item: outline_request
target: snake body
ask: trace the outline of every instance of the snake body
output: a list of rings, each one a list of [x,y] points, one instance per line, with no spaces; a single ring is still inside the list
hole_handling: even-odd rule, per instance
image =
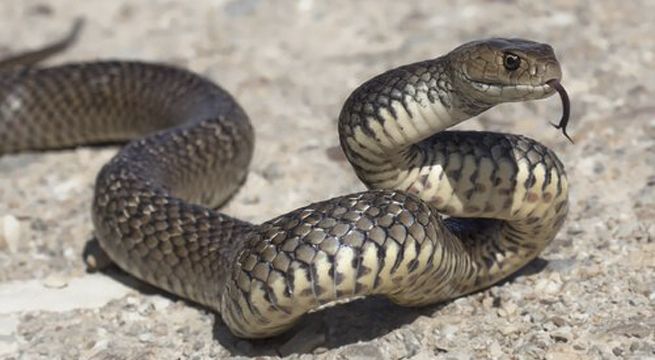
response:
[[[98,173],[92,210],[97,239],[112,260],[130,274],[153,285],[216,310],[233,333],[241,337],[267,337],[286,331],[304,313],[336,300],[374,294],[385,295],[398,304],[416,307],[459,297],[498,282],[536,257],[555,236],[568,213],[566,171],[554,153],[543,145],[521,135],[443,130],[503,102],[544,98],[555,92],[546,82],[559,81],[562,72],[550,46],[524,40],[491,39],[464,44],[442,57],[396,68],[365,82],[348,97],[338,118],[341,147],[368,191],[342,196],[303,207],[256,226],[212,210],[231,196],[245,179],[254,144],[253,130],[245,112],[225,90],[199,75],[167,65],[136,62],[94,62],[43,68],[3,69],[0,78],[0,154],[73,146],[89,143],[132,140]]]

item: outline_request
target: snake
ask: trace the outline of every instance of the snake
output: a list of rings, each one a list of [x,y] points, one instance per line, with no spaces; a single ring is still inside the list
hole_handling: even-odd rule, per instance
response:
[[[233,334],[243,338],[267,338],[287,331],[306,313],[335,302],[371,295],[383,296],[402,306],[423,306],[448,301],[494,285],[530,262],[552,241],[564,223],[568,210],[568,183],[564,166],[552,149],[523,135],[482,131],[457,131],[449,128],[502,103],[542,99],[559,92],[566,109],[559,125],[565,131],[568,120],[568,98],[561,84],[562,70],[551,45],[522,39],[491,38],[466,43],[441,56],[391,69],[364,82],[347,97],[338,118],[339,145],[367,190],[311,204],[256,225],[217,211],[246,181],[254,146],[253,127],[245,111],[226,90],[202,75],[168,64],[136,61],[93,61],[42,67],[31,64],[19,67],[11,58],[0,65],[0,155],[72,147],[89,144],[121,142],[125,144],[97,175],[91,213],[97,240],[112,261],[129,274],[159,288],[217,312]],[[22,60],[39,59],[44,56],[22,56]],[[47,50],[63,48],[63,42]]]

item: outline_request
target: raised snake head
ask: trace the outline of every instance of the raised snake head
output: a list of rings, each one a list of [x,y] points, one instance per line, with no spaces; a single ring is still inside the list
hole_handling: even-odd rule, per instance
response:
[[[542,98],[552,95],[556,90],[546,83],[553,79],[559,82],[562,76],[561,68],[550,45],[519,39],[494,38],[470,42],[456,48],[447,55],[452,72],[455,76],[452,80],[455,87],[461,93],[491,106],[505,102],[522,101]]]
[[[561,83],[562,74],[561,67],[550,45],[527,40],[519,39],[492,38],[467,43],[456,48],[447,55],[449,67],[453,75],[452,82],[455,89],[460,96],[467,99],[466,103],[471,107],[483,110],[504,102],[513,102],[540,99],[547,97],[556,92],[560,94],[563,106],[563,114],[559,124],[553,124],[556,128],[561,129],[564,135],[572,142],[566,131],[570,112],[570,108],[568,96]]]

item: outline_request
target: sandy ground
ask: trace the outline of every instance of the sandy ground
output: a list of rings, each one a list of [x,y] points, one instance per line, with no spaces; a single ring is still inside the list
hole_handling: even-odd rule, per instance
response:
[[[357,84],[387,68],[439,55],[467,40],[493,36],[524,37],[553,44],[564,67],[565,83],[572,99],[572,145],[546,123],[559,119],[560,105],[556,96],[545,101],[501,106],[466,124],[465,128],[517,132],[532,136],[556,150],[570,173],[572,209],[564,229],[541,257],[508,282],[447,304],[419,309],[400,308],[383,299],[365,299],[310,315],[291,332],[275,339],[253,342],[234,338],[215,314],[159,292],[117,271],[89,276],[80,255],[92,235],[89,210],[95,174],[118,148],[91,148],[0,157],[0,358],[15,359],[192,359],[258,356],[335,359],[511,359],[655,359],[655,36],[655,1],[467,1],[280,1],[238,0],[230,1],[26,0],[0,2],[0,56],[54,40],[67,31],[74,17],[84,16],[87,25],[77,45],[49,63],[102,58],[127,58],[162,61],[182,65],[212,78],[231,91],[247,110],[257,131],[257,148],[247,184],[225,210],[240,218],[259,222],[308,203],[364,189],[337,151],[336,118],[343,100]]]

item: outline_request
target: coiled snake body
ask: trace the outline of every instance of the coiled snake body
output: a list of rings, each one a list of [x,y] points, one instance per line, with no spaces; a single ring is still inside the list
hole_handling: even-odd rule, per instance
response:
[[[523,40],[492,39],[464,44],[442,57],[397,68],[367,81],[349,96],[339,118],[340,141],[344,152],[369,191],[338,197],[304,207],[256,226],[210,209],[224,202],[245,179],[253,147],[253,132],[246,114],[229,94],[203,77],[171,66],[133,62],[94,62],[46,68],[3,69],[0,78],[0,154],[132,139],[98,174],[92,211],[97,239],[113,261],[135,277],[218,311],[233,333],[242,337],[267,337],[286,331],[302,314],[327,302],[378,293],[401,305],[424,305],[448,300],[488,286],[508,276],[537,256],[559,231],[567,212],[567,182],[564,168],[553,152],[536,141],[517,135],[483,132],[442,131],[503,102],[537,99],[551,95],[559,85],[561,70],[550,46]]]

